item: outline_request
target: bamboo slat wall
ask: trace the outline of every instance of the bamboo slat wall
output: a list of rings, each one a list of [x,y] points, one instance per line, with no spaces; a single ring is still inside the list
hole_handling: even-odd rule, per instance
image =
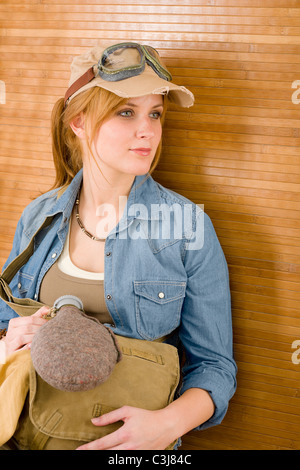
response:
[[[177,82],[190,88],[196,96],[196,105],[187,111],[172,106],[166,124],[163,155],[155,176],[160,183],[203,205],[213,221],[229,265],[232,294],[235,354],[239,369],[238,388],[222,425],[202,432],[190,432],[183,440],[183,449],[300,449],[300,366],[295,341],[300,339],[300,103],[300,0],[143,0],[1,0],[0,11],[0,265],[4,262],[10,250],[16,225],[22,210],[39,191],[45,191],[52,184],[54,175],[49,136],[49,116],[55,100],[63,94],[67,84],[71,58],[97,44],[99,37],[111,42],[127,40],[149,42],[160,51]],[[6,103],[3,96],[4,81],[6,88]]]

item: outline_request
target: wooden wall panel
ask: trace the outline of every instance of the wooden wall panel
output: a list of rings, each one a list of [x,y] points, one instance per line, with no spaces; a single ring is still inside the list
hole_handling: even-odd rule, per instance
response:
[[[184,437],[182,449],[300,449],[299,364],[292,362],[293,342],[300,339],[300,118],[297,89],[300,81],[293,90],[292,84],[300,79],[300,0],[179,0],[12,0],[0,0],[0,80],[6,84],[6,103],[0,105],[0,265],[4,262],[11,248],[15,226],[23,208],[41,191],[47,190],[52,185],[54,174],[50,148],[49,119],[53,103],[64,93],[68,80],[71,58],[96,44],[100,37],[112,42],[127,40],[149,42],[160,51],[177,82],[190,88],[195,93],[196,105],[187,111],[171,106],[166,125],[163,156],[155,174],[159,182],[204,206],[213,221],[229,265],[232,295],[235,354],[239,369],[238,388],[222,425],[202,432],[191,432]]]

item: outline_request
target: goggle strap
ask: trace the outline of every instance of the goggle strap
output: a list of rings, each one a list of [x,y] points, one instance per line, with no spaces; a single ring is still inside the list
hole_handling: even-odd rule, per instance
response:
[[[147,57],[146,61],[149,66],[154,70],[159,77],[165,80],[170,81],[172,80],[172,78],[171,74],[156,61],[154,62],[153,58],[151,57],[152,60],[150,61]]]
[[[151,49],[152,49],[159,55],[157,51],[153,48],[148,46],[142,46],[146,60],[149,66],[151,66],[154,71],[162,78],[168,81],[172,81],[172,76],[168,70],[163,66],[161,64],[157,58],[151,53]]]
[[[74,82],[68,89],[65,94],[64,100],[64,104],[66,105],[67,101],[74,93],[87,84],[92,80],[95,78],[94,67],[93,65],[86,73],[85,73]]]

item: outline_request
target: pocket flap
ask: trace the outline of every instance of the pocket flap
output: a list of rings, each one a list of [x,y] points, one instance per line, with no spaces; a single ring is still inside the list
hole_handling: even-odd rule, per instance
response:
[[[135,294],[153,301],[159,304],[164,304],[181,298],[185,296],[186,282],[182,281],[134,281],[134,290]]]

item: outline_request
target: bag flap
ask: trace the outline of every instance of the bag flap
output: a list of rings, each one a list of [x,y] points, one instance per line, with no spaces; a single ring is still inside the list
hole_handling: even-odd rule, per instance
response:
[[[40,432],[52,437],[88,442],[99,438],[115,430],[124,423],[120,422],[103,427],[96,427],[91,422],[92,418],[98,416],[125,405],[133,406],[153,410],[163,408],[172,401],[179,382],[179,360],[177,350],[174,346],[163,343],[134,339],[117,336],[118,343],[122,351],[122,360],[118,363],[107,381],[93,389],[88,391],[66,392],[55,389],[42,380],[32,367],[30,374],[30,394],[29,401],[31,421]]]

